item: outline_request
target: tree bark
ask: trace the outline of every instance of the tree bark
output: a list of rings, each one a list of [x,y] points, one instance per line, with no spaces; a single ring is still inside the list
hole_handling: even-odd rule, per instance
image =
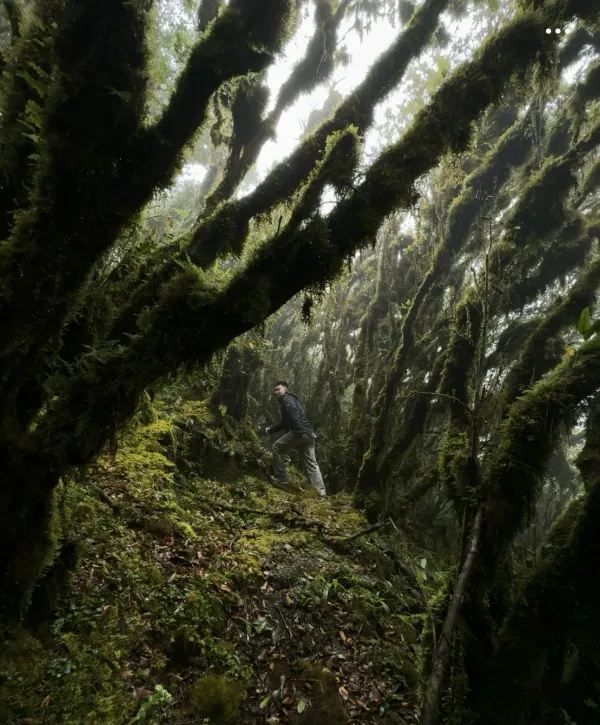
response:
[[[481,508],[476,513],[472,528],[467,551],[438,640],[435,649],[436,653],[433,661],[432,670],[423,703],[420,720],[420,725],[432,725],[436,722],[438,709],[442,690],[450,657],[452,640],[460,612],[463,597],[467,588],[480,543],[483,514]]]

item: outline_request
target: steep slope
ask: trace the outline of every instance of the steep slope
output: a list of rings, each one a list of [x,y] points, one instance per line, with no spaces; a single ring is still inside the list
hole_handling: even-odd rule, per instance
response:
[[[54,536],[61,540],[63,553],[33,597],[32,614],[21,630],[11,632],[0,659],[0,721],[14,723],[328,723],[415,723],[418,634],[425,619],[421,567],[399,553],[352,508],[348,495],[338,495],[321,502],[309,489],[288,494],[264,483],[265,452],[252,432],[213,418],[203,403],[186,401],[157,417],[148,409],[145,424],[136,422],[112,452],[106,452],[82,480],[63,482],[58,490]]]

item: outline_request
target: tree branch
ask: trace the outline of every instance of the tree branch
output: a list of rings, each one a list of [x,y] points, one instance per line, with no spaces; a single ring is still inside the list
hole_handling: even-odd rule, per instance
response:
[[[22,13],[21,8],[17,0],[3,0],[3,4],[8,17],[11,28],[13,44],[15,40],[20,34],[20,26]]]
[[[179,79],[175,90],[161,117],[155,125],[142,134],[136,146],[135,164],[130,173],[139,177],[141,198],[135,205],[139,208],[157,188],[164,188],[172,178],[181,161],[181,152],[204,120],[208,102],[213,92],[224,82],[234,77],[263,70],[272,60],[287,34],[296,0],[234,0],[215,20],[209,35],[204,35],[193,51]],[[141,162],[143,171],[143,183],[138,166]]]

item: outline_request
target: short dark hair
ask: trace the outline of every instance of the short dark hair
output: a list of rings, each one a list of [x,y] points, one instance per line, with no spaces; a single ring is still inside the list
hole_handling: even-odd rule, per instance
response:
[[[274,383],[273,387],[275,387],[279,385],[281,385],[287,388],[289,388],[289,387],[288,383],[282,380],[278,380]]]

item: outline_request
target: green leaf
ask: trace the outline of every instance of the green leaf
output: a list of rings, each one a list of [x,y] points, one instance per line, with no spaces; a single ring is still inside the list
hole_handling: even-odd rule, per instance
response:
[[[259,705],[259,709],[265,709],[269,703],[271,699],[271,694],[268,695],[263,699]]]
[[[577,326],[577,331],[586,339],[591,336],[592,332],[591,331],[592,325],[590,315],[590,311],[589,307],[585,307],[581,313]]]

